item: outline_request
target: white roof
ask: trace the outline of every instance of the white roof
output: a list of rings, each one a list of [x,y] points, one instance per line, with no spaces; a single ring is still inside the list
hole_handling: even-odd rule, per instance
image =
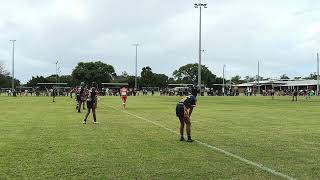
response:
[[[265,81],[259,81],[259,83],[255,81],[253,82],[246,83],[235,85],[235,86],[239,87],[256,86],[272,85],[277,86],[306,86],[317,85],[317,80],[288,80],[284,81],[280,80],[269,80]]]

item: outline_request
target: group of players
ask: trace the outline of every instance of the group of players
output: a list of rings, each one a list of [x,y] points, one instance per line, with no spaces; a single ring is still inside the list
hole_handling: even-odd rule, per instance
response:
[[[90,88],[86,88],[83,82],[75,91],[76,95],[76,103],[77,101],[76,109],[79,114],[81,111],[81,109],[85,109],[85,103],[87,107],[87,112],[83,121],[83,124],[87,124],[87,119],[89,115],[91,112],[92,111],[94,122],[92,123],[96,124],[97,122],[96,114],[96,110],[98,102],[97,96],[98,94],[97,90],[97,86],[96,82],[92,82],[91,86]],[[123,110],[127,109],[126,108],[126,102],[127,98],[128,90],[127,88],[123,86],[120,90],[120,98],[121,96]]]
[[[196,105],[197,90],[194,88],[191,93],[191,95],[186,96],[181,99],[176,106],[176,115],[180,122],[180,141],[194,142],[191,136],[191,117],[193,109]],[[85,103],[87,106],[87,112],[83,121],[83,124],[87,124],[87,119],[92,110],[93,118],[93,123],[96,124],[97,122],[96,114],[96,110],[98,102],[97,95],[98,95],[96,82],[92,82],[91,86],[90,88],[86,88],[83,82],[75,91],[76,95],[76,103],[77,101],[76,109],[79,114],[81,109],[85,109]],[[124,85],[119,91],[123,110],[127,109],[126,108],[126,104],[127,100],[128,90]],[[184,137],[184,129],[186,129],[187,137],[187,141]],[[53,102],[55,102],[55,93],[53,93]]]

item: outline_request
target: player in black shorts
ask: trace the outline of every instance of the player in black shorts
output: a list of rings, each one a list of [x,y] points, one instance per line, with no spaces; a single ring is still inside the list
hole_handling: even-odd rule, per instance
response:
[[[85,90],[83,86],[84,86],[84,83],[81,83],[80,87],[77,89],[76,94],[77,106],[76,108],[80,114],[81,110],[80,112],[81,109],[81,105],[82,105],[84,100],[83,97],[84,99]]]
[[[195,96],[191,95],[186,97],[185,97],[180,100],[176,107],[176,116],[179,118],[180,122],[180,132],[181,138],[180,136],[180,141],[185,141],[184,134],[184,127],[186,124],[186,129],[188,140],[186,141],[190,142],[194,142],[193,141],[191,137],[191,119],[190,119],[192,111],[190,110],[197,105],[196,104],[196,100]]]
[[[89,89],[89,94],[87,98],[87,109],[88,109],[87,113],[83,122],[83,124],[86,124],[88,116],[89,116],[91,109],[92,109],[93,116],[94,120],[94,124],[95,124],[97,123],[96,119],[96,115],[97,99],[97,95],[96,91],[97,93],[96,86],[97,86],[95,82],[93,82],[90,91]]]

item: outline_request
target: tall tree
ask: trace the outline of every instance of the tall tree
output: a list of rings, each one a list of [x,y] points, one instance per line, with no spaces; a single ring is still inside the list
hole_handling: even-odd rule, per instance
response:
[[[29,87],[33,87],[37,86],[38,83],[47,83],[50,81],[46,80],[48,79],[42,76],[35,76],[37,77],[32,76],[32,78],[28,81],[26,85]]]
[[[11,88],[12,86],[12,77],[8,75],[10,74],[5,70],[5,68],[4,64],[0,62],[0,87],[3,88]],[[20,81],[18,79],[14,79],[15,83],[16,88],[17,87],[20,86]]]
[[[7,73],[4,65],[1,61],[0,64],[0,75],[8,75],[8,73]]]
[[[88,84],[94,81],[98,84],[111,82],[111,81],[116,75],[113,66],[104,63],[100,61],[96,61],[98,62],[80,62],[75,68],[72,73],[72,76],[75,82],[78,84],[81,82],[86,82],[84,83]]]
[[[162,88],[167,87],[168,83],[168,81],[169,77],[164,74],[156,74],[155,72],[154,77],[154,85],[152,86],[157,87],[158,87]]]
[[[140,86],[148,87],[152,87],[154,84],[154,73],[153,73],[151,68],[148,65],[147,67],[143,67],[142,69],[141,76]]]
[[[243,80],[241,80],[241,76],[237,75],[233,77],[232,76],[231,80],[233,83],[238,84],[244,83],[243,82]]]
[[[58,79],[60,83],[66,83],[69,85],[67,86],[74,87],[78,85],[79,84],[74,83],[76,82],[74,81],[72,76],[70,75],[60,75],[62,76],[58,77]]]
[[[8,75],[4,75],[0,74],[0,87],[3,88],[11,88],[12,86],[12,77]],[[18,79],[14,79],[15,83],[15,87],[21,86],[20,85],[20,81]]]
[[[196,63],[194,64],[188,64],[181,67],[173,72],[173,75],[177,82],[180,83],[196,84],[198,80],[198,64]],[[204,65],[202,65],[201,68],[201,83],[206,85],[209,86],[211,86],[214,82],[215,84],[216,75],[215,75]]]

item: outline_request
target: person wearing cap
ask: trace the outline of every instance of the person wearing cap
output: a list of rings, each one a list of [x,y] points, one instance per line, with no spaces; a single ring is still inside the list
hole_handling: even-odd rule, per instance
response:
[[[91,89],[90,87],[89,93],[87,99],[87,113],[83,122],[83,124],[86,124],[87,120],[88,117],[92,109],[92,111],[94,120],[94,124],[98,123],[97,122],[96,117],[97,94],[97,86],[95,82],[92,82]]]
[[[179,119],[180,123],[180,141],[185,141],[184,134],[184,128],[186,125],[187,138],[188,136],[187,142],[193,142],[192,138],[191,137],[191,115],[193,107],[197,106],[196,105],[196,97],[192,95],[190,95],[185,97],[180,100],[176,107],[176,115]]]

